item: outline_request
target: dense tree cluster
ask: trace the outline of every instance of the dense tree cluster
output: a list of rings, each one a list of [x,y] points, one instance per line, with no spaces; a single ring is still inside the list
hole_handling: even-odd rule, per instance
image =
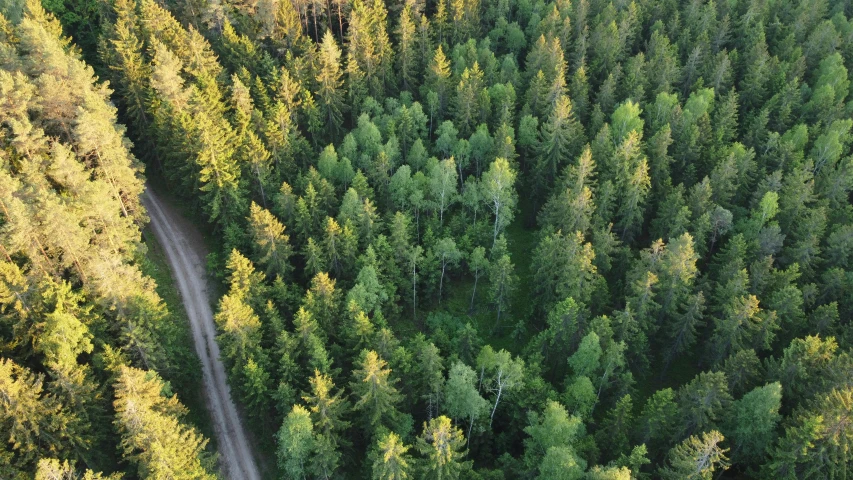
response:
[[[225,286],[215,319],[232,390],[283,478],[538,478],[543,479],[846,478],[851,459],[853,299],[853,105],[848,71],[853,65],[853,9],[841,1],[498,0],[331,0],[186,1],[110,0],[99,11],[98,63],[141,159],[207,222],[219,244],[208,265]],[[172,395],[148,395],[161,380],[135,367],[168,368],[168,359],[149,339],[161,329],[161,307],[138,272],[112,282],[107,263],[132,271],[137,248],[139,184],[102,88],[60,36],[56,22],[31,6],[18,24],[2,23],[4,106],[4,221],[6,326],[12,352],[38,369],[5,362],[9,390],[42,409],[43,429],[6,423],[13,465],[66,468],[56,446],[19,440],[55,428],[53,411],[75,412],[61,392],[43,389],[41,377],[83,371],[76,362],[104,344],[119,344],[124,357],[103,362],[115,389],[115,420],[123,454],[141,478],[160,478],[143,438],[122,424],[128,395],[142,395],[152,435],[186,435],[174,464],[205,477],[204,441],[182,423]],[[71,346],[50,341],[51,328],[75,339]],[[86,440],[68,427],[64,451]]]
[[[0,15],[0,442],[0,478],[17,479],[87,478],[109,478],[93,471],[118,469],[118,445],[143,478],[169,478],[164,463],[179,471],[205,472],[211,467],[207,454],[201,454],[206,441],[182,420],[186,411],[154,370],[169,374],[188,366],[182,361],[191,346],[174,344],[171,339],[182,338],[151,281],[139,268],[146,252],[139,230],[148,220],[138,198],[142,191],[141,164],[133,157],[106,87],[96,81],[92,70],[62,33],[62,26],[36,2],[29,2],[16,25]]]

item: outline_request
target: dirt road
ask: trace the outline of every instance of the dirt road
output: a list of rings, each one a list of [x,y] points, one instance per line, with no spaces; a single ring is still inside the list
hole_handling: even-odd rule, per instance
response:
[[[205,259],[199,233],[185,220],[157,197],[148,187],[142,198],[150,217],[152,230],[165,252],[191,324],[194,345],[202,366],[203,382],[207,403],[215,428],[223,473],[231,480],[260,480],[260,476],[243,426],[237,410],[231,398],[224,367],[221,361],[219,348],[215,340],[216,332],[210,301],[205,268]]]

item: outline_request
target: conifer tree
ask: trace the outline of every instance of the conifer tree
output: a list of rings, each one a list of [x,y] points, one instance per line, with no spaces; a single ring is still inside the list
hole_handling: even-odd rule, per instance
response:
[[[411,447],[405,445],[399,435],[390,431],[386,436],[378,441],[372,468],[372,480],[404,480],[412,478],[413,462],[411,456],[407,454]]]
[[[553,180],[557,178],[558,173],[567,165],[571,159],[578,155],[581,146],[584,142],[584,135],[582,127],[573,116],[571,100],[566,96],[560,96],[555,103],[547,121],[542,124],[539,139],[539,149],[537,163],[537,175],[543,188],[549,188]]]
[[[419,57],[416,45],[418,41],[416,26],[413,17],[413,13],[409,5],[405,5],[401,11],[397,29],[397,71],[400,77],[401,85],[401,90],[407,91],[411,91],[415,85],[419,72]]]
[[[441,416],[424,423],[422,434],[417,439],[416,448],[425,458],[421,467],[423,478],[436,479],[457,479],[470,467],[470,463],[462,460],[465,455],[463,451],[465,439],[461,430],[452,426],[451,420],[445,416]]]
[[[291,271],[292,267],[289,262],[292,252],[292,248],[289,243],[289,235],[285,235],[285,226],[278,221],[269,211],[252,202],[248,219],[250,231],[253,238],[254,246],[259,262],[267,267],[267,273],[285,276]]]
[[[669,479],[694,479],[709,480],[714,478],[714,473],[718,470],[725,471],[729,466],[728,459],[725,455],[728,450],[719,444],[725,439],[717,430],[702,433],[701,437],[691,436],[669,451],[667,466],[658,471],[662,478]]]
[[[475,127],[482,119],[479,113],[484,109],[482,93],[485,93],[483,81],[483,74],[476,60],[471,68],[466,68],[461,75],[459,82],[456,88],[456,94],[453,104],[455,116],[455,124],[463,136],[466,137],[473,133]]]
[[[90,470],[86,470],[81,477],[78,476],[72,464],[67,460],[61,462],[56,459],[40,459],[35,474],[35,480],[43,480],[70,479],[81,478],[84,480],[119,480],[122,474],[116,474],[105,476],[101,473],[97,473]]]
[[[30,462],[34,463],[38,457],[60,452],[66,447],[72,445],[74,432],[66,430],[70,419],[55,397],[43,392],[44,377],[8,359],[1,359],[0,364],[0,392],[6,400],[0,405],[5,419],[0,427],[4,440],[15,453],[20,456],[24,465]]]
[[[327,30],[320,45],[319,64],[316,80],[318,87],[316,95],[319,100],[319,105],[324,114],[324,119],[329,137],[334,139],[339,131],[343,120],[344,98],[341,62],[341,52],[330,30]]]
[[[359,359],[353,372],[353,380],[351,387],[358,400],[354,405],[355,409],[364,412],[364,419],[368,427],[375,429],[380,426],[388,426],[395,420],[398,413],[395,407],[400,399],[400,394],[394,386],[396,379],[390,378],[391,370],[387,368],[387,362],[381,358],[375,351],[364,351]]]
[[[435,51],[427,70],[426,74],[425,87],[437,95],[438,105],[438,113],[439,119],[443,118],[443,113],[449,102],[450,76],[451,78],[450,64],[440,43]],[[438,3],[443,4],[443,2]]]
[[[181,422],[180,417],[186,414],[186,409],[175,396],[168,397],[163,394],[164,384],[157,374],[121,365],[115,385],[116,393],[114,404],[116,411],[115,424],[122,437],[121,448],[126,459],[136,466],[141,477],[148,478],[162,478],[179,477],[212,480],[215,476],[206,471],[203,460],[203,453],[207,440],[192,427]]]

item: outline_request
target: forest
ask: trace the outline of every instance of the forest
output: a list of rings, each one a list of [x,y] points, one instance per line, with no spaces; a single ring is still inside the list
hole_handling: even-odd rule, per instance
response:
[[[149,229],[141,194],[153,185],[206,233],[217,340],[231,393],[243,414],[263,479],[453,480],[853,479],[853,92],[848,72],[853,66],[853,1],[833,0],[0,0],[0,480],[239,479],[222,468],[201,390],[201,369],[183,310]]]

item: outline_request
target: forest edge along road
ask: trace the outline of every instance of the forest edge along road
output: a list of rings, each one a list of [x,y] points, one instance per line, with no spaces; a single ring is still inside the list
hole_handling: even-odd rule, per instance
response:
[[[150,225],[164,251],[190,322],[194,346],[202,367],[204,392],[215,430],[223,472],[232,480],[261,480],[244,427],[230,393],[216,338],[216,331],[209,297],[204,257],[200,243],[192,237],[201,237],[186,220],[159,199],[148,186],[142,198],[151,220]]]

